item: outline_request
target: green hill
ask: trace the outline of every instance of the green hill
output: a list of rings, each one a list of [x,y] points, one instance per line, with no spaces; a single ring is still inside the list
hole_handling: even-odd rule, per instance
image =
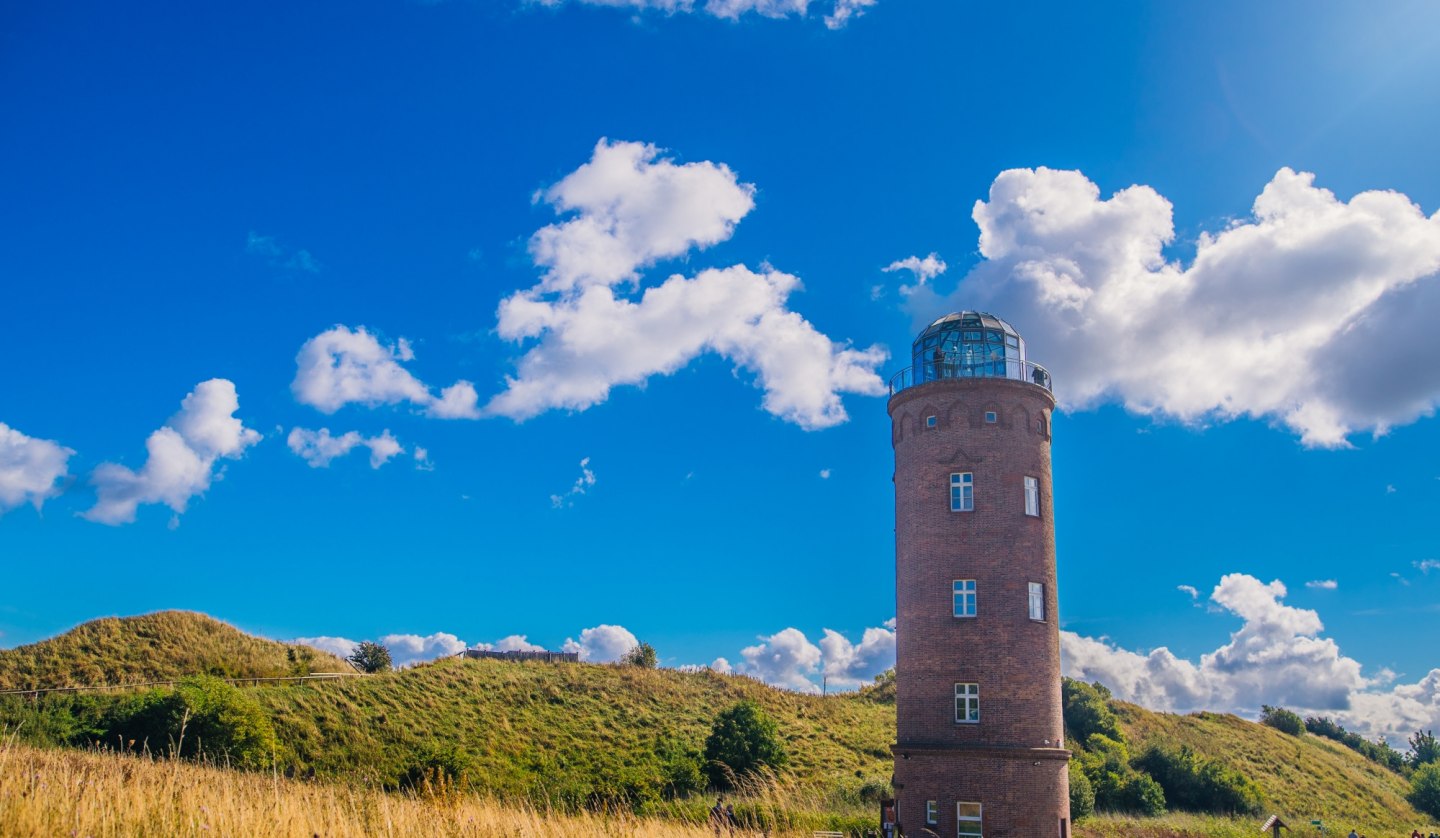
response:
[[[191,674],[210,674],[231,678],[284,676],[314,672],[353,672],[352,668],[338,657],[303,646],[294,646],[253,636],[213,618],[194,612],[164,611],[140,616],[91,620],[53,638],[0,652],[0,689],[31,689],[53,687],[113,685],[172,679]]]

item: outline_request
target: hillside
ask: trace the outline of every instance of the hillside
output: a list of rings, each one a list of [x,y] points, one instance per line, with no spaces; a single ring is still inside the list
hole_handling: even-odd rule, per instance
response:
[[[252,636],[214,618],[194,612],[164,611],[140,616],[91,620],[52,638],[0,652],[0,689],[23,689],[53,687],[114,685],[169,679],[201,673],[230,677],[272,677],[319,672],[354,671],[345,662],[325,652]]]

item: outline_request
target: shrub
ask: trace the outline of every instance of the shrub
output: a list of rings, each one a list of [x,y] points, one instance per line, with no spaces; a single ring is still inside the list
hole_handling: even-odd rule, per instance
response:
[[[1083,771],[1074,761],[1069,764],[1069,794],[1071,816],[1075,821],[1094,813],[1096,801],[1093,787]]]
[[[1111,697],[1109,690],[1099,683],[1090,684],[1067,678],[1062,683],[1063,717],[1068,734],[1080,742],[1087,742],[1093,734],[1100,734],[1114,741],[1123,741],[1118,720],[1108,703]]]
[[[1303,736],[1306,731],[1305,722],[1299,715],[1285,708],[1262,705],[1261,723],[1293,736]]]
[[[1440,818],[1440,763],[1429,763],[1416,770],[1411,779],[1411,790],[1406,799],[1418,810],[1433,817]]]
[[[1157,816],[1165,813],[1166,806],[1165,794],[1160,786],[1152,777],[1136,772],[1126,777],[1114,796],[1112,809],[1147,816]]]
[[[717,715],[705,744],[704,754],[707,772],[713,785],[722,789],[733,787],[735,780],[764,768],[779,768],[787,762],[787,756],[779,739],[776,724],[754,702],[746,700],[740,702]]]
[[[702,766],[702,759],[699,751],[678,740],[672,739],[664,739],[657,743],[655,751],[660,763],[661,777],[661,794],[667,799],[687,796],[704,790],[706,781]]]
[[[269,765],[278,745],[271,721],[254,698],[233,685],[213,676],[198,676],[182,680],[173,690],[157,689],[125,697],[111,705],[99,722],[103,730],[102,743],[119,745],[125,749],[146,747],[155,752],[170,751],[186,758],[207,757],[252,770]]]
[[[471,767],[471,757],[455,743],[432,742],[423,743],[416,752],[413,760],[400,778],[399,784],[402,788],[432,791],[440,791],[463,783]]]
[[[1392,747],[1382,739],[1372,742],[1367,741],[1357,734],[1349,731],[1329,717],[1306,717],[1305,722],[1306,729],[1311,733],[1338,741],[1369,759],[1398,773],[1402,772],[1407,763],[1406,757]]]
[[[1163,789],[1165,798],[1171,807],[1191,811],[1224,814],[1248,814],[1258,812],[1264,800],[1257,785],[1242,773],[1216,761],[1200,758],[1187,746],[1174,750],[1154,745],[1134,761],[1135,767],[1149,774]]]
[[[392,659],[388,648],[381,644],[370,641],[361,641],[347,659],[364,673],[374,673],[387,671],[392,668]]]
[[[658,658],[654,647],[647,643],[642,642],[625,653],[620,659],[620,663],[650,669],[656,668],[658,664]]]
[[[1425,765],[1440,762],[1440,745],[1432,731],[1417,731],[1409,740],[1410,749],[1406,759],[1413,768],[1419,768]]]

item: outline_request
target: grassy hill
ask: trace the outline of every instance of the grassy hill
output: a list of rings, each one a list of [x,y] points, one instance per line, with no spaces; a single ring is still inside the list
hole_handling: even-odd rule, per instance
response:
[[[643,811],[694,820],[709,806],[699,798],[663,800],[667,773],[677,755],[697,755],[716,713],[743,699],[752,700],[775,720],[791,759],[776,781],[752,791],[747,804],[795,814],[792,825],[819,828],[847,825],[872,816],[874,799],[888,791],[894,724],[893,685],[826,697],[789,693],[740,676],[619,666],[447,659],[398,672],[327,682],[244,688],[244,700],[274,730],[278,767],[289,774],[347,785],[394,788],[424,769],[442,764],[459,769],[462,789],[575,811],[601,802],[638,804]],[[1406,803],[1407,780],[1332,741],[1311,735],[1299,738],[1227,714],[1157,714],[1133,705],[1111,702],[1132,755],[1154,744],[1189,748],[1253,778],[1266,799],[1265,808],[1302,827],[1319,818],[1334,831],[1383,834],[1436,829]],[[22,677],[110,682],[215,670],[228,674],[284,673],[292,664],[287,646],[253,638],[201,615],[168,613],[139,618],[97,621],[47,642],[0,654],[0,679]],[[84,744],[98,739],[107,712],[134,698],[106,693],[50,696],[37,701],[0,696],[0,731],[20,725],[19,738],[37,745]],[[1077,824],[1076,838],[1130,836],[1227,838],[1255,833],[1259,820],[1171,814],[1157,819],[1096,816]],[[89,671],[78,661],[126,662]]]
[[[48,640],[0,651],[0,689],[26,689],[52,687],[112,685],[171,679],[192,674],[211,674],[226,677],[273,677],[316,672],[354,671],[343,660],[305,646],[294,646],[253,636],[199,612],[165,611],[141,616],[95,619]]]

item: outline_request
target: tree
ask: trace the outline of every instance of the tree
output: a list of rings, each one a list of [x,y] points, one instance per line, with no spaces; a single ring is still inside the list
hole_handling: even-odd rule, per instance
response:
[[[718,713],[705,744],[704,754],[707,774],[715,788],[732,788],[736,779],[766,768],[779,768],[787,762],[788,757],[779,738],[776,723],[753,702],[746,700]]]
[[[658,664],[657,653],[652,645],[642,642],[625,653],[620,659],[620,663],[650,669],[656,668]]]
[[[1440,818],[1440,763],[1430,763],[1422,766],[1413,773],[1411,780],[1412,788],[1406,799],[1417,809],[1433,817]]]
[[[1406,759],[1412,767],[1417,768],[1429,764],[1440,762],[1440,745],[1432,731],[1417,731],[1409,740],[1410,749]]]
[[[392,666],[392,659],[388,648],[381,644],[366,640],[359,643],[347,660],[365,673],[374,673],[388,671]]]
[[[1065,678],[1062,682],[1063,718],[1069,736],[1082,744],[1087,742],[1092,734],[1100,734],[1111,740],[1123,742],[1124,738],[1119,728],[1118,720],[1108,704],[1111,694],[1108,689],[1099,683],[1087,684],[1081,681]]]
[[[1262,705],[1261,723],[1293,736],[1303,736],[1306,731],[1305,721],[1297,714],[1285,708]]]
[[[1091,815],[1094,811],[1096,802],[1094,789],[1086,775],[1077,763],[1072,761],[1069,765],[1069,790],[1070,808],[1072,819],[1077,820]]]

